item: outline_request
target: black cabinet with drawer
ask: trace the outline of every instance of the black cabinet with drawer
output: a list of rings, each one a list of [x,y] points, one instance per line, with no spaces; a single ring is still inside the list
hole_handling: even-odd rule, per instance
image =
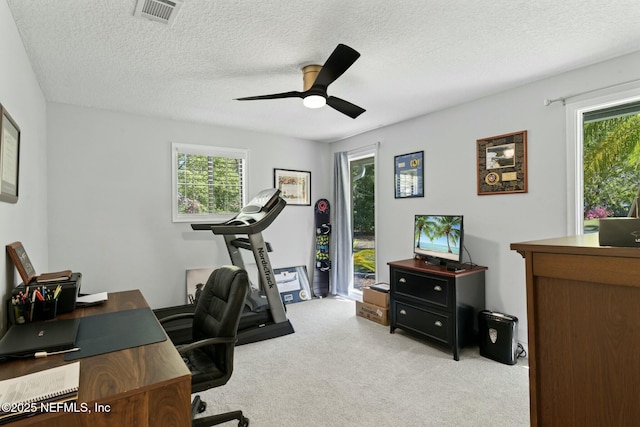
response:
[[[429,265],[418,258],[388,263],[390,270],[390,332],[393,333],[397,327],[453,351],[454,360],[459,360],[459,350],[463,347],[477,344],[478,331],[477,322],[477,313],[485,309],[485,273],[487,267],[469,265],[461,272],[448,271],[445,267]]]

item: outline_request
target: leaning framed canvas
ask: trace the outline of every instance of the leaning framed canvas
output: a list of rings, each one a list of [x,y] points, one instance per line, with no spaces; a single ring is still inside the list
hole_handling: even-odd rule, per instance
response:
[[[0,201],[4,201],[12,203],[16,203],[18,199],[19,161],[20,137],[20,130],[18,126],[3,106],[0,104]]]
[[[281,191],[281,197],[286,201],[288,205],[302,205],[311,206],[311,172],[296,170],[274,169],[273,186]]]
[[[311,299],[311,294],[308,276],[306,266],[302,265],[303,266],[297,266],[273,269],[276,282],[282,300],[284,304],[294,303]]]
[[[187,304],[196,304],[203,289],[208,280],[209,276],[214,272],[215,268],[199,268],[195,269],[190,269],[186,270],[186,280],[187,300]]]
[[[477,191],[479,195],[518,193],[524,193],[528,192],[527,183],[527,130],[477,140]]]

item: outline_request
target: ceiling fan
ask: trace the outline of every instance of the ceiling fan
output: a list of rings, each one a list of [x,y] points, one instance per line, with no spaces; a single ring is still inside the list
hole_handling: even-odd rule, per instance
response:
[[[367,110],[344,100],[327,94],[327,87],[339,77],[360,57],[359,53],[350,47],[343,44],[338,44],[323,66],[317,65],[308,65],[302,68],[303,76],[303,92],[295,91],[266,95],[237,98],[235,100],[255,100],[289,98],[302,98],[305,106],[309,108],[320,108],[326,104],[338,111],[354,119]]]

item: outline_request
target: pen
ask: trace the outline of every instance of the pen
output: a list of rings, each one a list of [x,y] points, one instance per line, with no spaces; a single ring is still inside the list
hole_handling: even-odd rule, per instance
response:
[[[51,352],[44,351],[36,352],[34,355],[35,358],[43,358],[52,355],[62,354],[65,353],[78,351],[81,349],[76,347],[71,349],[59,351]]]

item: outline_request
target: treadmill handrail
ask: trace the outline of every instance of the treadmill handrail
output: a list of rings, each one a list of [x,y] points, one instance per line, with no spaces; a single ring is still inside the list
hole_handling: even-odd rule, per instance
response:
[[[219,223],[203,223],[191,224],[192,230],[211,230],[215,235],[250,234],[254,234],[262,232],[265,229],[273,222],[286,205],[286,201],[278,196],[278,202],[267,212],[264,217],[254,223],[248,224],[228,224],[228,222],[232,222],[235,217],[225,222]]]

